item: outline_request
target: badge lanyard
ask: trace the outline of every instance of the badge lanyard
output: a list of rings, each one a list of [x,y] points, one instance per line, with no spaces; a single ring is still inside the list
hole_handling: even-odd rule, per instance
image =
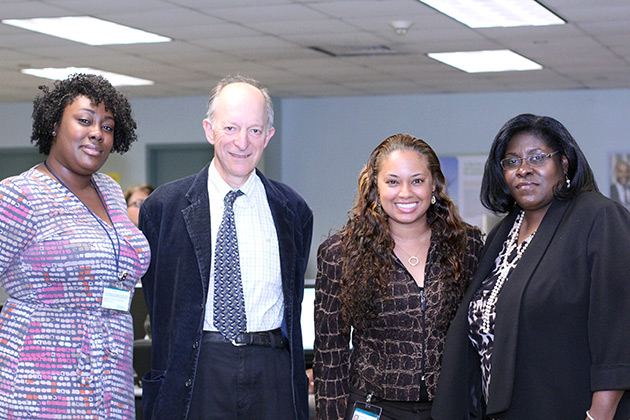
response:
[[[95,189],[102,205],[112,225],[117,241],[116,245],[107,229],[102,222],[80,198],[75,195],[72,191],[49,167],[46,161],[44,161],[45,168],[55,177],[55,179],[80,201],[87,210],[98,223],[105,232],[110,241],[113,250],[116,267],[116,273],[119,273],[120,247],[120,239],[117,230],[99,190],[93,179],[89,180]],[[108,309],[113,309],[128,312],[131,298],[131,292],[127,290],[123,289],[123,282],[128,277],[125,271],[117,281],[121,285],[118,287],[105,287],[103,294],[102,307]]]
[[[379,420],[382,412],[382,408],[371,403],[373,393],[369,393],[366,398],[366,402],[358,401],[354,402],[354,407],[351,419],[354,420]]]

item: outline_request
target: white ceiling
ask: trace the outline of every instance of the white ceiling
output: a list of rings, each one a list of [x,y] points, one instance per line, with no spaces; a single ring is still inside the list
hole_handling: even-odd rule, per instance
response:
[[[0,102],[31,101],[37,93],[37,86],[50,81],[19,73],[19,69],[29,67],[90,67],[155,80],[155,86],[121,88],[130,97],[153,97],[207,95],[210,88],[225,74],[240,73],[259,79],[276,97],[441,93],[450,92],[527,91],[532,90],[630,88],[630,0],[541,0],[543,4],[569,23],[562,26],[472,29],[415,0],[39,0],[0,0],[0,19],[89,15],[174,38],[172,43],[107,46],[89,46],[0,24]],[[428,52],[508,48],[544,66],[539,71],[468,74],[428,58]],[[334,57],[309,48],[344,49],[387,47],[397,54],[356,57]],[[388,22],[402,19],[414,22],[406,35],[398,36]]]

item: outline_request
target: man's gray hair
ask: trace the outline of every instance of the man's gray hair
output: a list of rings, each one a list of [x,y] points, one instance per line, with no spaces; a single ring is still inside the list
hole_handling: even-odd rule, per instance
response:
[[[207,118],[213,126],[218,97],[223,88],[230,84],[237,83],[246,83],[258,89],[264,97],[267,117],[265,131],[267,135],[274,123],[274,113],[273,104],[268,89],[263,86],[255,79],[240,75],[229,75],[224,78],[212,89],[207,106]]]

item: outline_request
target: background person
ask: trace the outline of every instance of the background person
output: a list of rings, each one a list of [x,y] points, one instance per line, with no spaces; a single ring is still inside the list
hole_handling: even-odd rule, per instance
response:
[[[193,420],[218,419],[306,419],[308,415],[307,384],[300,321],[305,272],[312,235],[312,212],[302,198],[287,185],[267,179],[255,168],[273,134],[273,106],[267,90],[254,80],[242,77],[227,77],[213,89],[203,124],[207,139],[214,147],[214,159],[197,174],[159,187],[143,204],[140,211],[140,227],[147,236],[155,256],[142,284],[151,318],[152,342],[152,371],[143,381],[143,400],[145,420],[186,418]],[[241,304],[232,312],[236,317],[233,323],[226,323],[228,304]],[[223,301],[228,281],[240,295]],[[233,225],[235,235],[222,235],[223,227]],[[228,236],[238,242],[229,248],[225,244]],[[234,197],[232,216],[228,197]],[[229,271],[226,267],[238,268],[240,275]],[[235,258],[230,263],[222,260],[229,256]]]
[[[630,338],[629,334],[630,268],[630,213],[598,192],[592,171],[577,143],[563,125],[553,118],[522,114],[508,121],[494,138],[483,176],[481,198],[484,206],[496,213],[509,213],[490,233],[476,273],[448,334],[442,372],[432,414],[435,420],[488,419],[586,419],[605,420],[630,418],[630,384]]]
[[[143,204],[146,199],[154,190],[152,186],[148,184],[142,184],[128,188],[124,191],[124,195],[127,205],[127,212],[128,216],[133,223],[138,227],[138,219],[140,206]]]
[[[428,419],[436,383],[439,376],[444,337],[474,269],[482,247],[481,232],[463,222],[445,191],[445,179],[434,151],[423,141],[406,134],[397,134],[386,139],[373,151],[359,177],[358,199],[345,226],[319,246],[315,312],[316,334],[314,368],[317,419],[353,419],[354,401],[365,401],[368,394],[372,403],[383,409],[381,419]],[[351,327],[353,350],[349,351]]]
[[[49,419],[102,418],[127,420],[135,418],[135,400],[133,391],[132,346],[133,335],[129,304],[135,285],[149,265],[150,253],[146,239],[128,218],[121,188],[113,179],[97,172],[106,161],[111,151],[125,153],[136,139],[135,124],[128,101],[105,79],[100,76],[77,74],[55,83],[53,90],[42,85],[42,94],[34,100],[32,140],[46,157],[43,163],[19,175],[5,179],[0,186],[0,281],[10,296],[0,314],[0,419]]]
[[[626,161],[620,160],[615,164],[615,182],[611,185],[610,198],[622,204],[626,209],[630,210],[630,165]]]

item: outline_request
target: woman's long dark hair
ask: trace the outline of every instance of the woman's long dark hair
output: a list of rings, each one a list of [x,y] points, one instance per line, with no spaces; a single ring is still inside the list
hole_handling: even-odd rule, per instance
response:
[[[432,236],[439,243],[441,271],[439,281],[443,282],[444,299],[456,299],[461,295],[463,286],[458,279],[463,270],[461,262],[467,246],[467,232],[468,226],[460,217],[452,201],[446,194],[446,181],[441,169],[438,157],[427,143],[408,134],[396,134],[385,139],[371,154],[359,177],[357,201],[349,213],[349,220],[340,232],[343,250],[343,261],[340,298],[342,315],[346,321],[358,327],[367,320],[375,317],[374,298],[377,294],[388,297],[388,285],[395,272],[393,254],[395,244],[390,232],[387,215],[379,205],[378,175],[384,160],[393,152],[399,150],[412,150],[426,158],[434,181],[436,202],[427,211],[427,217]]]

